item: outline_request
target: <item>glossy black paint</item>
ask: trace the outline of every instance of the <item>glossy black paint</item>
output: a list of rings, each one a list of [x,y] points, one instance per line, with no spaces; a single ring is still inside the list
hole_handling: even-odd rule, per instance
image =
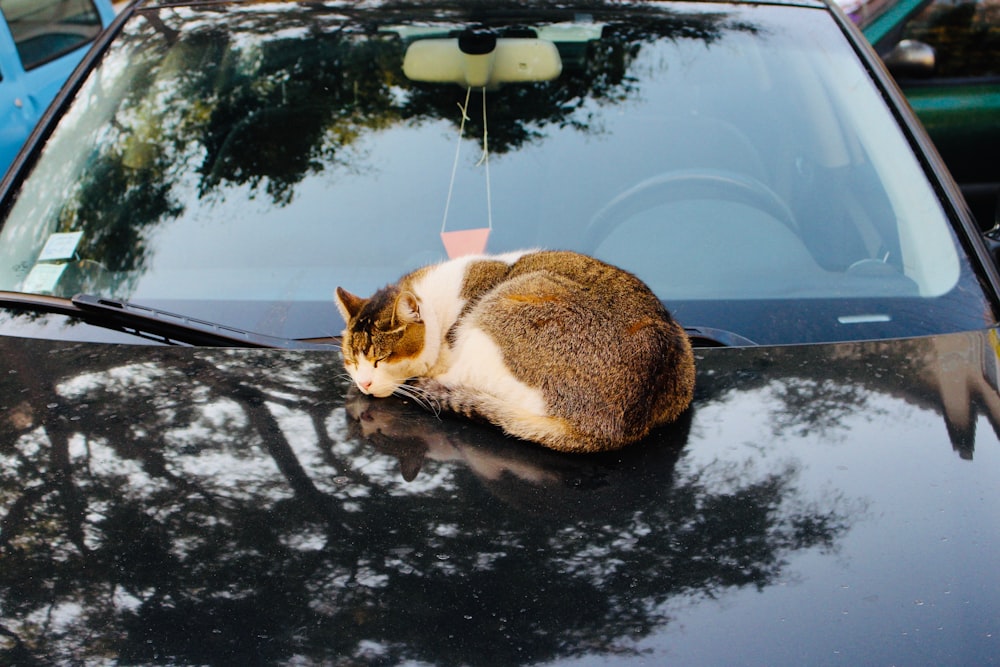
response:
[[[619,454],[594,457],[563,456],[503,437],[491,427],[435,415],[396,399],[370,400],[348,391],[338,355],[319,352],[188,349],[0,339],[0,499],[0,661],[9,664],[89,663],[170,664],[606,664],[677,661],[689,664],[991,664],[1000,630],[996,481],[1000,404],[996,331],[872,343],[700,350],[697,401],[682,422]]]
[[[981,263],[964,276],[965,301],[948,303],[948,316],[971,332],[901,339],[899,330],[878,330],[888,341],[698,350],[697,400],[683,420],[622,453],[592,457],[563,456],[506,438],[491,427],[425,412],[399,399],[368,400],[349,391],[339,356],[334,352],[137,347],[135,338],[52,315],[0,313],[0,454],[0,664],[324,664],[721,664],[993,664],[1000,653],[1000,577],[995,566],[1000,522],[995,496],[1000,412],[997,371],[1000,343],[983,299],[995,304],[998,281],[953,183],[891,84],[886,93],[923,160],[967,250]],[[757,305],[747,316],[765,333],[783,315]],[[327,322],[335,310],[325,302],[285,317]],[[877,59],[852,31],[858,50],[880,81],[886,78]],[[701,324],[698,314],[677,303],[686,324]],[[213,319],[233,323],[228,310],[213,303]]]

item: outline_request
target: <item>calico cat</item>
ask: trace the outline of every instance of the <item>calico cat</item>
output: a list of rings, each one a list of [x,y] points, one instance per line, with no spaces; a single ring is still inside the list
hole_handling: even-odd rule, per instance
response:
[[[396,393],[415,395],[432,406],[491,422],[510,434],[563,452],[593,452],[617,449],[645,437],[653,427],[675,420],[690,404],[695,380],[693,353],[687,337],[650,289],[634,275],[585,255],[564,251],[524,251],[492,256],[467,256],[418,269],[365,299],[337,287],[335,300],[347,324],[341,343],[345,367],[360,391],[380,398]]]

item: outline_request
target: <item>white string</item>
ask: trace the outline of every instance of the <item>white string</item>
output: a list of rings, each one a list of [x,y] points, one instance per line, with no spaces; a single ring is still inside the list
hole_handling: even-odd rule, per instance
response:
[[[465,123],[468,118],[467,111],[471,93],[471,86],[468,87],[464,105],[458,104],[462,116],[458,134],[458,138],[450,181],[448,189],[441,231],[443,233],[446,227],[448,216],[458,164],[462,139]]]
[[[459,159],[462,139],[466,121],[470,120],[467,113],[471,95],[471,87],[468,86],[464,105],[459,102],[458,106],[462,114],[453,164],[442,222],[441,233],[445,231],[447,223]],[[488,134],[487,125],[486,92],[483,87],[483,124],[484,128],[483,139],[483,149],[481,157],[476,166],[485,165],[488,228],[492,230],[492,215],[491,184],[489,166]]]
[[[492,216],[491,187],[489,163],[488,133],[487,124],[486,91],[485,86],[482,90],[482,97],[483,103],[482,107],[483,117],[483,150],[482,155],[477,165],[484,164],[485,170],[488,228],[492,230]]]

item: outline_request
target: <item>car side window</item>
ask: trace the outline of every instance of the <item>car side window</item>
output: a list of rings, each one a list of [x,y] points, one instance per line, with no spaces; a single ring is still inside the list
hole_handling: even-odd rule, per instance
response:
[[[30,70],[73,50],[94,39],[102,29],[100,16],[92,0],[0,0],[0,7],[11,31],[18,54],[25,70]]]
[[[934,0],[910,20],[905,27],[902,37],[928,45],[934,49],[934,64],[933,78],[965,78],[1000,77],[1000,0]]]

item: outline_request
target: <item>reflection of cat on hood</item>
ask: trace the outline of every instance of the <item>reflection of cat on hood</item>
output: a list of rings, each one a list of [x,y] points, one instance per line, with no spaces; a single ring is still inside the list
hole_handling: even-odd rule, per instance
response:
[[[375,400],[352,389],[346,404],[347,414],[353,421],[350,432],[372,442],[376,448],[399,459],[403,480],[412,481],[419,474],[425,460],[463,462],[481,479],[496,480],[505,474],[511,474],[530,483],[556,482],[557,477],[539,467],[489,448],[466,446],[438,421],[414,410],[409,410],[400,402]]]
[[[401,475],[406,482],[416,479],[426,461],[465,465],[495,497],[531,514],[586,514],[628,509],[630,497],[634,500],[670,489],[673,469],[687,436],[690,419],[682,418],[678,423],[651,436],[646,445],[623,452],[585,456],[568,456],[505,437],[495,430],[468,421],[440,419],[400,399],[376,399],[351,388],[345,403],[349,435],[370,442],[377,451],[394,457],[399,461]]]

